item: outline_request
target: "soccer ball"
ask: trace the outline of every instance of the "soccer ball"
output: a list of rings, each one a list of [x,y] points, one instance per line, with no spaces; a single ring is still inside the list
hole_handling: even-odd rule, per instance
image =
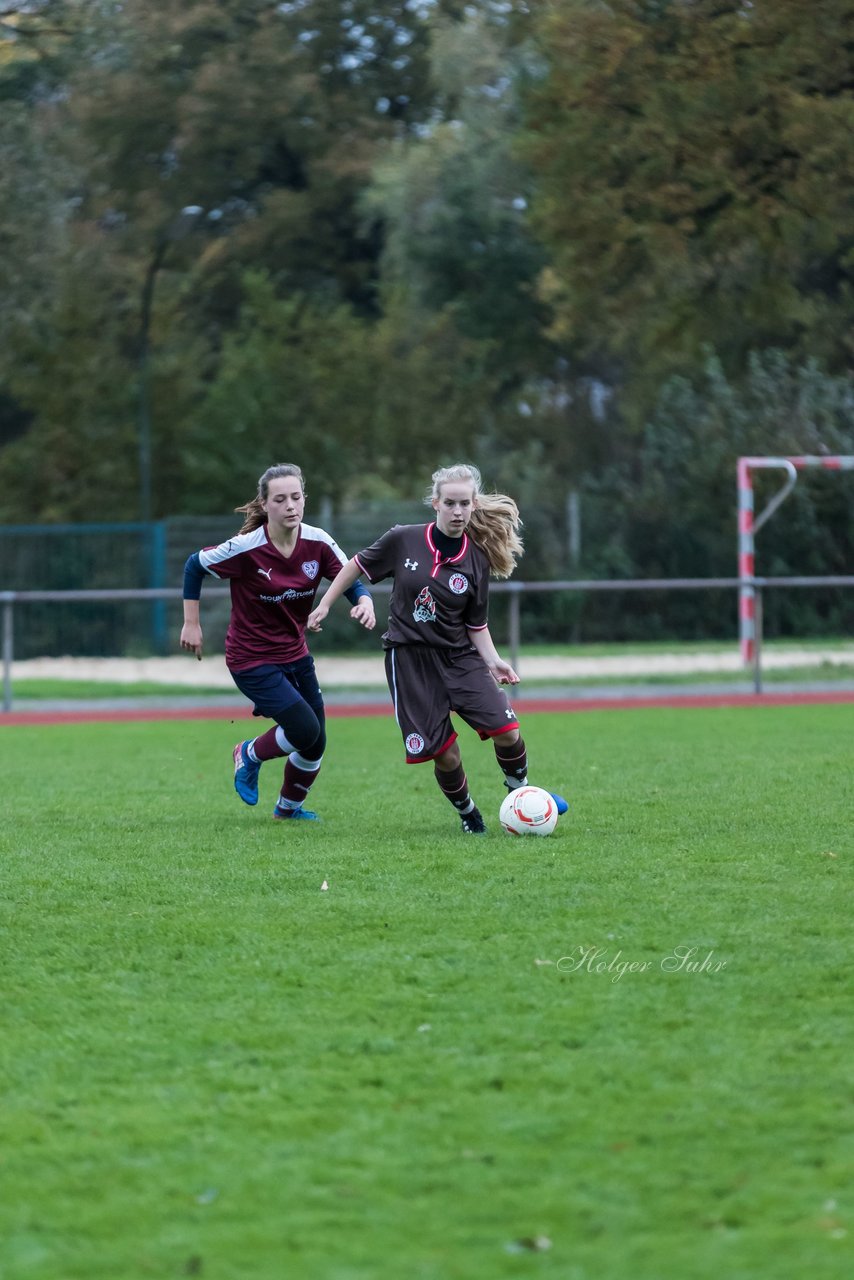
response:
[[[499,819],[502,829],[509,835],[526,835],[549,836],[554,830],[558,820],[558,810],[556,802],[550,793],[539,787],[525,785],[508,793],[500,806]]]

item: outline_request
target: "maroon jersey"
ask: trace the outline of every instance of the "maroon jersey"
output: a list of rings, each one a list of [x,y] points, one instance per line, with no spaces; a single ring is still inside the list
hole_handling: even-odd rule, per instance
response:
[[[395,526],[369,547],[355,556],[359,569],[373,583],[393,574],[394,582],[390,604],[388,629],[383,638],[385,648],[401,645],[424,645],[447,649],[469,649],[472,645],[466,629],[483,630],[488,626],[489,563],[486,556],[465,533],[460,540],[460,550],[449,557],[442,556],[432,535],[435,525],[431,524]]]
[[[347,559],[332,537],[321,529],[301,523],[295,548],[287,559],[269,540],[266,524],[248,533],[236,535],[218,546],[204,549],[198,554],[202,568],[211,576],[230,580],[232,611],[226,637],[225,654],[228,668],[239,671],[267,663],[292,663],[308,654],[305,638],[306,623],[321,579],[335,579]]]

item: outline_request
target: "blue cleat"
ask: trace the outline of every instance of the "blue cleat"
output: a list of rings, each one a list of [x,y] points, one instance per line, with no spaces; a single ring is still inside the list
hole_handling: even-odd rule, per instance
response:
[[[238,795],[247,805],[253,806],[258,803],[258,777],[261,765],[250,758],[248,754],[249,741],[236,744],[233,751],[234,769],[234,785]]]
[[[273,812],[274,819],[289,820],[300,820],[321,821],[319,815],[315,812],[301,808],[303,807],[292,808],[281,806],[278,802]]]
[[[563,797],[557,794],[549,792],[556,805],[559,817],[568,811],[568,803]],[[505,781],[505,787],[509,793],[521,786],[530,785],[524,782],[512,787]]]

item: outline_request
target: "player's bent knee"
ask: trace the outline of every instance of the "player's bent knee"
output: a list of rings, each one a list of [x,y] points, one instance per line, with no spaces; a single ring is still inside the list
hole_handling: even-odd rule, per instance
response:
[[[461,762],[461,754],[459,746],[454,743],[434,758],[434,763],[437,768],[444,771],[449,771],[458,767]]]
[[[322,755],[324,734],[323,727],[314,711],[304,702],[283,710],[275,717],[277,722],[294,750],[310,759],[316,760]]]

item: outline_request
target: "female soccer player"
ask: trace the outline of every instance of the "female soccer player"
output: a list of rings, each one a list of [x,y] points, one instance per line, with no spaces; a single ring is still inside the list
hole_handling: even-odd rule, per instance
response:
[[[435,510],[435,522],[394,527],[348,562],[308,618],[307,629],[318,632],[334,601],[363,573],[372,583],[393,575],[388,631],[383,637],[386,673],[409,764],[432,760],[440,789],[460,815],[464,834],[485,834],[484,820],[471,797],[449,712],[455,711],[484,739],[491,739],[508,791],[527,782],[527,754],[515,713],[500,684],[516,685],[520,677],[498,654],[489,632],[487,623],[489,576],[509,578],[522,551],[518,507],[507,495],[481,492],[481,477],[476,467],[461,464],[435,471],[427,501]],[[556,797],[560,813],[567,803]]]
[[[263,761],[287,756],[282,789],[272,816],[279,819],[317,819],[317,814],[302,807],[320,768],[326,741],[324,704],[305,637],[306,623],[321,578],[334,579],[348,561],[331,536],[323,530],[302,523],[306,496],[300,467],[290,464],[270,466],[259,479],[256,498],[236,510],[246,517],[239,533],[218,546],[203,549],[187,558],[184,575],[184,620],[180,646],[201,659],[203,643],[200,615],[201,586],[206,574],[230,580],[231,614],[226,636],[226,663],[236,685],[255,705],[254,714],[277,722],[265,733],[234,746],[234,786],[241,799],[250,806],[258,803],[258,775]],[[353,618],[370,631],[376,623],[371,593],[355,577],[345,585]]]

